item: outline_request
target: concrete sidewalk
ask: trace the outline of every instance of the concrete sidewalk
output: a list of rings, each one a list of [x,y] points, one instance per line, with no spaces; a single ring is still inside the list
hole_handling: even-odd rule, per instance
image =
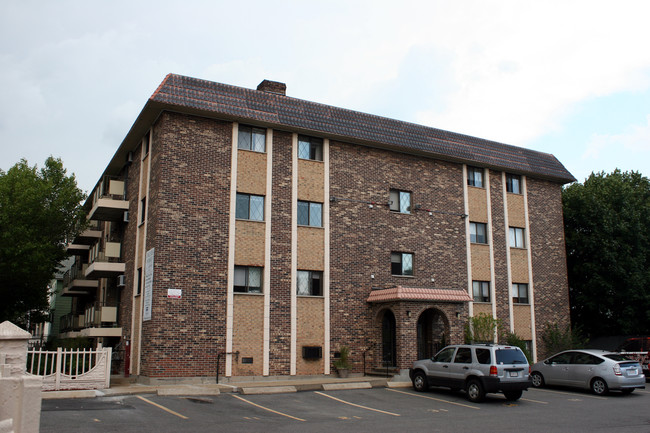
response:
[[[192,380],[158,381],[146,384],[140,383],[134,378],[111,377],[111,388],[98,390],[42,391],[42,399],[88,398],[142,394],[172,395],[183,396],[217,395],[221,393],[238,393],[244,395],[290,393],[302,391],[380,388],[384,387],[395,388],[412,386],[407,377],[399,376],[391,378],[372,376],[353,376],[346,378],[323,375],[319,376],[280,378],[241,378],[241,382],[238,378],[230,378],[227,383],[202,383]]]

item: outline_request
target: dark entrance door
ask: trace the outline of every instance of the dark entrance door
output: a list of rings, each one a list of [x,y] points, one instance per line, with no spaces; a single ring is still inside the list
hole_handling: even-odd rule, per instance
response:
[[[382,321],[382,367],[392,367],[396,366],[396,323],[394,314],[388,309],[384,314]]]
[[[418,359],[430,358],[438,351],[443,348],[446,343],[445,338],[445,323],[441,313],[433,309],[428,309],[420,315],[417,324],[417,337]]]

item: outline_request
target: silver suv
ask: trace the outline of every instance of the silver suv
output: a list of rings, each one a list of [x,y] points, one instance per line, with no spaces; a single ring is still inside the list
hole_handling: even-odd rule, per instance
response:
[[[483,400],[486,393],[493,393],[502,392],[508,400],[514,401],[520,398],[523,391],[528,389],[531,385],[529,364],[524,354],[518,347],[493,344],[471,344],[469,345],[454,345],[445,347],[432,358],[415,361],[409,373],[414,389],[421,392],[428,390],[430,386],[437,386],[446,387],[456,390],[464,389],[469,400],[473,402],[479,402]]]

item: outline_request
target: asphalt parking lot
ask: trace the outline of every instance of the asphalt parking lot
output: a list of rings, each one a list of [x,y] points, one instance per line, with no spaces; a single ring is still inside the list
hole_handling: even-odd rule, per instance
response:
[[[335,432],[339,431],[372,432],[386,431],[433,432],[612,432],[650,432],[650,390],[637,390],[631,395],[616,393],[603,397],[580,391],[555,388],[529,389],[518,402],[508,402],[502,396],[490,394],[485,402],[478,404],[469,403],[462,394],[439,389],[420,394],[409,388],[393,389],[377,388],[373,389],[336,391],[312,391],[286,394],[258,395],[221,394],[216,396],[170,397],[154,395],[141,395],[85,399],[43,400],[41,417],[41,432],[215,432],[225,431],[234,432]]]

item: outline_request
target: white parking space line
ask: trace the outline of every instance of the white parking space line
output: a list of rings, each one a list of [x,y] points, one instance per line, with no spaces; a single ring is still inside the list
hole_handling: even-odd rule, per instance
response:
[[[324,393],[317,391],[315,393],[329,398],[340,402],[348,405],[368,410],[394,416],[400,416],[402,415],[398,414],[369,407],[360,405],[343,400]]]
[[[169,413],[179,417],[183,419],[187,419],[189,418],[185,416],[172,410],[152,401],[146,398],[139,395],[136,395],[137,398],[148,403],[165,411]]]
[[[583,394],[568,392],[559,391],[546,389],[535,388],[535,391],[545,392],[549,393],[560,394],[568,395],[576,397],[582,397],[595,399],[606,400],[608,400],[604,397],[596,396],[587,394]]]
[[[410,396],[428,399],[437,401],[469,408],[473,409],[480,410],[480,407],[473,406],[446,400],[432,397],[427,395],[417,394],[409,392],[402,391],[394,389],[389,388],[386,390],[390,391],[408,395]]]
[[[306,421],[306,420],[289,415],[260,405],[252,402],[237,395],[232,394],[232,396],[242,401],[259,408],[267,411],[273,413],[286,417],[299,421]]]
[[[548,402],[544,401],[532,400],[534,399],[521,398],[520,400],[524,401],[537,403],[542,404],[548,404]]]

